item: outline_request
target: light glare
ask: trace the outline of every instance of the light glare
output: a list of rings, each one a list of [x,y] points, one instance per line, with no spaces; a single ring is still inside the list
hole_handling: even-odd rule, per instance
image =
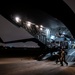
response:
[[[37,28],[40,26],[36,25],[36,29]]]
[[[27,26],[30,27],[31,26],[31,22],[27,21]]]
[[[41,32],[43,29],[44,28],[40,28]]]
[[[43,28],[43,25],[40,25],[41,28]]]
[[[15,17],[16,22],[21,22],[21,19],[19,17]]]
[[[55,35],[54,37],[52,34],[51,39],[55,39]]]

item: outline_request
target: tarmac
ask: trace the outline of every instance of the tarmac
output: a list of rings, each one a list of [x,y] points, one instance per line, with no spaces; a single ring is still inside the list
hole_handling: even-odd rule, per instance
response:
[[[73,62],[68,62],[69,64],[67,67],[64,63],[64,66],[60,66],[60,63],[56,64],[55,61],[44,60],[42,61],[35,60],[31,58],[27,58],[23,57],[25,58],[0,58],[0,75],[75,75],[75,63]]]

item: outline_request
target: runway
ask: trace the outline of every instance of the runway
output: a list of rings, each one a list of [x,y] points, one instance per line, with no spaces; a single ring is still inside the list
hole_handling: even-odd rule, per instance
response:
[[[56,65],[54,61],[46,61],[48,60],[44,61],[38,61],[31,58],[0,58],[0,75],[75,75],[75,64],[74,66],[75,63],[73,62],[67,62],[70,64],[68,66],[64,65],[62,68],[59,63],[57,64]]]

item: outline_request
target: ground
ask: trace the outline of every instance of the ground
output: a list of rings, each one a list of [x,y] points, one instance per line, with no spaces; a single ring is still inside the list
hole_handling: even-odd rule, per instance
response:
[[[62,68],[59,63],[57,64],[56,65],[54,61],[46,61],[48,60],[43,61],[39,61],[29,58],[0,58],[0,75],[75,75],[75,69],[74,62],[68,62],[69,64],[67,67],[64,63],[64,65]]]

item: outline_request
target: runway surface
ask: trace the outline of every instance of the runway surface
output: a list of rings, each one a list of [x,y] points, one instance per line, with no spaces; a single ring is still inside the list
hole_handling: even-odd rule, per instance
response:
[[[75,67],[74,62],[68,62],[69,64],[67,67],[64,63],[64,65],[62,68],[59,63],[57,64],[56,65],[54,61],[39,61],[28,58],[0,58],[0,75],[75,75]]]

